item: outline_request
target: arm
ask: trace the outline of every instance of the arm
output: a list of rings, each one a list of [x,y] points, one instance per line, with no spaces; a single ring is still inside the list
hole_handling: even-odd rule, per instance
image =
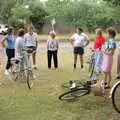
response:
[[[38,46],[38,38],[39,38],[37,34],[36,35],[36,49]]]
[[[85,35],[84,37],[84,47],[86,47],[89,43],[89,41]]]
[[[49,48],[49,40],[47,40],[46,47],[47,45],[47,51]]]
[[[59,49],[59,42],[57,41],[56,40],[57,44],[57,49]]]
[[[16,40],[15,47],[15,56],[17,57],[21,56],[20,53],[20,44],[19,40]]]

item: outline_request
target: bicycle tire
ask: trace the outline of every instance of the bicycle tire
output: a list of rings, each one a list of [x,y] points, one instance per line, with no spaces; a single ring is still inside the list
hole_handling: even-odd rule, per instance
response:
[[[89,70],[89,78],[91,79],[93,75],[94,72],[95,62],[96,61],[92,60],[90,61]]]
[[[112,94],[111,98],[112,96],[112,104],[115,110],[119,113],[120,113],[120,82],[118,82],[118,85],[117,83],[113,90]],[[116,94],[118,93],[119,94],[118,98],[116,98]],[[117,101],[118,101],[118,102],[117,103]],[[118,106],[118,104],[119,104],[119,105]]]
[[[82,87],[84,88],[73,89],[69,91],[64,93],[59,96],[59,100],[72,100],[76,98],[84,96],[88,94],[89,94],[89,90],[90,89],[86,88]],[[79,94],[75,94],[78,92],[79,92]]]
[[[31,89],[33,85],[33,74],[31,70],[28,70],[27,73],[27,84],[29,89]]]

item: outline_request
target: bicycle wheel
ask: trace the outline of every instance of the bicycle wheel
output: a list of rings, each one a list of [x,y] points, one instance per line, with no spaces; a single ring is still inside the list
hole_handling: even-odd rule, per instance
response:
[[[71,100],[76,98],[79,97],[89,94],[89,89],[87,88],[83,88],[85,87],[81,88],[74,89],[65,93],[61,94],[59,97],[60,100]]]
[[[28,70],[27,73],[27,84],[29,89],[31,89],[33,85],[33,72],[30,70]]]
[[[94,71],[95,63],[94,59],[91,59],[89,66],[89,78],[91,79],[93,75]]]
[[[112,96],[112,102],[113,106],[118,113],[120,113],[120,82],[118,82],[113,89]]]
[[[12,80],[16,81],[18,78],[19,74],[19,70],[17,66],[13,66],[12,65],[11,70],[10,76]]]

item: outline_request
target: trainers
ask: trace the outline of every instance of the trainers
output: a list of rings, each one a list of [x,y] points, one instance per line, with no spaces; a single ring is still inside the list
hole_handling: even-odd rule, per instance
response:
[[[71,87],[70,88],[72,89],[76,87],[76,83],[73,82]]]
[[[81,65],[81,69],[82,68],[85,66]]]
[[[36,79],[36,76],[34,75],[33,74],[33,78]]]
[[[74,64],[74,69],[76,69],[76,64]]]
[[[10,75],[9,74],[8,70],[5,70],[4,74],[6,75]]]
[[[33,65],[33,69],[37,70],[38,68],[37,69],[36,65]]]

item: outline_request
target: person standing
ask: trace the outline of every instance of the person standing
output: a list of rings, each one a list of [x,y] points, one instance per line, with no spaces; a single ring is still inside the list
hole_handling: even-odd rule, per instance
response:
[[[117,74],[116,79],[120,79],[120,42],[119,40],[118,47],[117,60]]]
[[[83,65],[83,59],[84,51],[84,47],[88,45],[89,41],[88,42],[88,37],[85,36],[85,34],[83,34],[83,30],[81,28],[77,28],[76,32],[77,31],[77,33],[76,33],[70,38],[71,42],[72,45],[74,49],[73,54],[74,52],[74,70],[76,67],[77,62],[77,58],[78,54],[80,58],[81,68],[85,67]]]
[[[97,33],[93,47],[93,51],[95,52],[95,65],[96,73],[98,76],[101,72],[102,59],[103,57],[102,46],[104,45],[105,41],[105,39],[102,33],[102,29],[98,28],[97,30],[96,28],[96,35]]]
[[[20,69],[21,71],[25,69],[26,66],[27,68],[28,64],[28,60],[26,52],[23,51],[24,48],[25,50],[25,43],[24,38],[25,30],[23,29],[19,29],[18,33],[18,37],[16,38],[15,47],[15,57],[17,58],[21,57],[22,62],[21,60],[20,65]]]
[[[33,49],[34,50],[36,51],[34,52],[33,52],[32,56],[33,60],[33,68],[36,69],[37,69],[36,64],[36,52],[38,45],[38,35],[32,30],[34,29],[31,25],[28,30],[28,34],[27,32],[24,36],[25,42],[25,46]]]
[[[7,75],[9,75],[9,71],[11,66],[11,57],[12,59],[15,55],[15,39],[14,32],[12,31],[14,31],[12,27],[10,27],[9,29],[8,27],[7,35],[4,39],[3,42],[6,47],[6,52],[8,61],[7,59],[7,61],[5,73]]]
[[[51,61],[53,56],[54,65],[54,68],[57,69],[58,67],[58,60],[57,56],[58,50],[59,47],[58,42],[55,38],[56,37],[56,33],[53,31],[52,31],[49,33],[50,37],[47,41],[47,53],[48,65],[48,69],[51,69]]]
[[[103,86],[105,89],[110,88],[110,84],[112,77],[111,73],[113,61],[113,56],[116,48],[116,44],[115,39],[116,33],[114,29],[110,28],[107,32],[108,32],[108,39],[105,44],[104,49],[104,54],[103,58],[102,69],[104,73],[104,79],[102,83],[103,83]]]

